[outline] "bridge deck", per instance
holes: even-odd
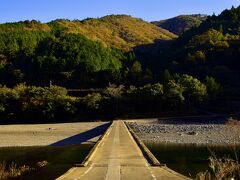
[[[153,167],[149,165],[142,152],[132,137],[123,121],[115,121],[112,128],[103,140],[93,156],[90,161],[89,166],[85,167],[75,167],[71,169],[65,174],[57,179],[65,179],[102,180],[117,180],[124,179],[122,180],[141,179],[141,180],[148,179],[169,179],[173,180],[182,179],[186,179],[178,173],[176,173],[165,167]]]

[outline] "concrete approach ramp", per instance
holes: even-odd
[[[86,165],[85,167],[74,167],[72,168],[62,176],[57,179],[60,180],[79,180],[121,180],[147,180],[151,179],[154,180],[158,179],[167,180],[175,180],[188,179],[188,178],[178,173],[171,170],[165,166],[151,166],[145,157],[142,151],[134,139],[126,126],[123,121],[114,121],[113,123],[103,136],[103,137],[100,141],[83,166]]]

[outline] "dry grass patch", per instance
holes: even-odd
[[[23,174],[32,170],[33,169],[28,166],[24,165],[23,166],[19,166],[15,163],[12,162],[10,165],[7,165],[6,162],[2,162],[1,164],[0,162],[0,179],[6,179],[15,178],[21,176]]]
[[[231,117],[230,117],[225,124],[226,124],[226,125],[237,126],[235,125],[240,126],[240,121]]]
[[[202,172],[198,173],[195,179],[198,180],[226,180],[224,179],[235,180],[240,179],[240,165],[238,161],[239,160],[234,160],[229,158],[217,159],[216,156],[213,156],[209,158],[210,162],[209,166],[211,170],[209,171]]]

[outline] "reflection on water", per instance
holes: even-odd
[[[211,155],[211,153],[214,153],[218,158],[225,157],[229,157],[235,159],[236,159],[236,153],[240,158],[240,146],[214,146],[200,145],[202,146],[196,145],[190,145],[182,144],[178,145],[174,144],[154,143],[145,143],[149,149],[155,156],[159,161],[159,162],[167,164],[168,167],[178,172],[187,176],[194,177],[195,177],[198,172],[204,171],[208,170],[208,159]]]
[[[47,179],[51,180],[56,178],[63,174],[75,164],[77,163],[81,163],[93,146],[88,144],[83,144],[81,145],[68,146],[58,147],[54,147],[50,146],[44,147],[10,147],[0,148],[0,162],[4,161],[8,164],[11,164],[11,162],[14,162],[21,166],[23,165],[27,165],[35,169],[29,173],[28,173],[22,177],[17,178],[20,179],[49,180]],[[41,168],[37,168],[37,162],[47,161],[48,165]]]

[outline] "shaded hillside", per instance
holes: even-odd
[[[214,15],[207,18],[199,27],[193,28],[185,32],[175,43],[170,52],[168,52],[169,56],[168,59],[171,59],[171,63],[172,71],[180,70],[180,72],[189,73],[194,75],[200,78],[204,78],[207,74],[213,77],[219,82],[225,85],[238,86],[240,85],[240,72],[239,74],[240,64],[239,60],[240,54],[240,6],[237,8],[231,7],[233,8],[229,10],[225,10],[218,16]]]
[[[82,21],[74,20],[76,21],[62,20],[56,20],[49,23],[48,24],[53,30],[57,28],[63,30],[68,33],[79,33],[84,35],[90,39],[96,41],[102,42],[105,46],[119,48],[119,49],[128,50],[138,45],[148,44],[152,43],[156,40],[170,40],[177,37],[175,34],[171,33],[167,30],[158,27],[150,23],[144,21],[140,19],[125,15],[111,15],[107,16],[97,19],[87,19]]]
[[[182,15],[169,19],[160,21],[156,21],[152,22],[154,24],[162,28],[169,30],[169,31],[174,33],[178,35],[180,35],[184,32],[188,30],[193,27],[199,26],[202,22],[202,21],[206,20],[207,16],[199,14],[195,14],[197,15]]]

